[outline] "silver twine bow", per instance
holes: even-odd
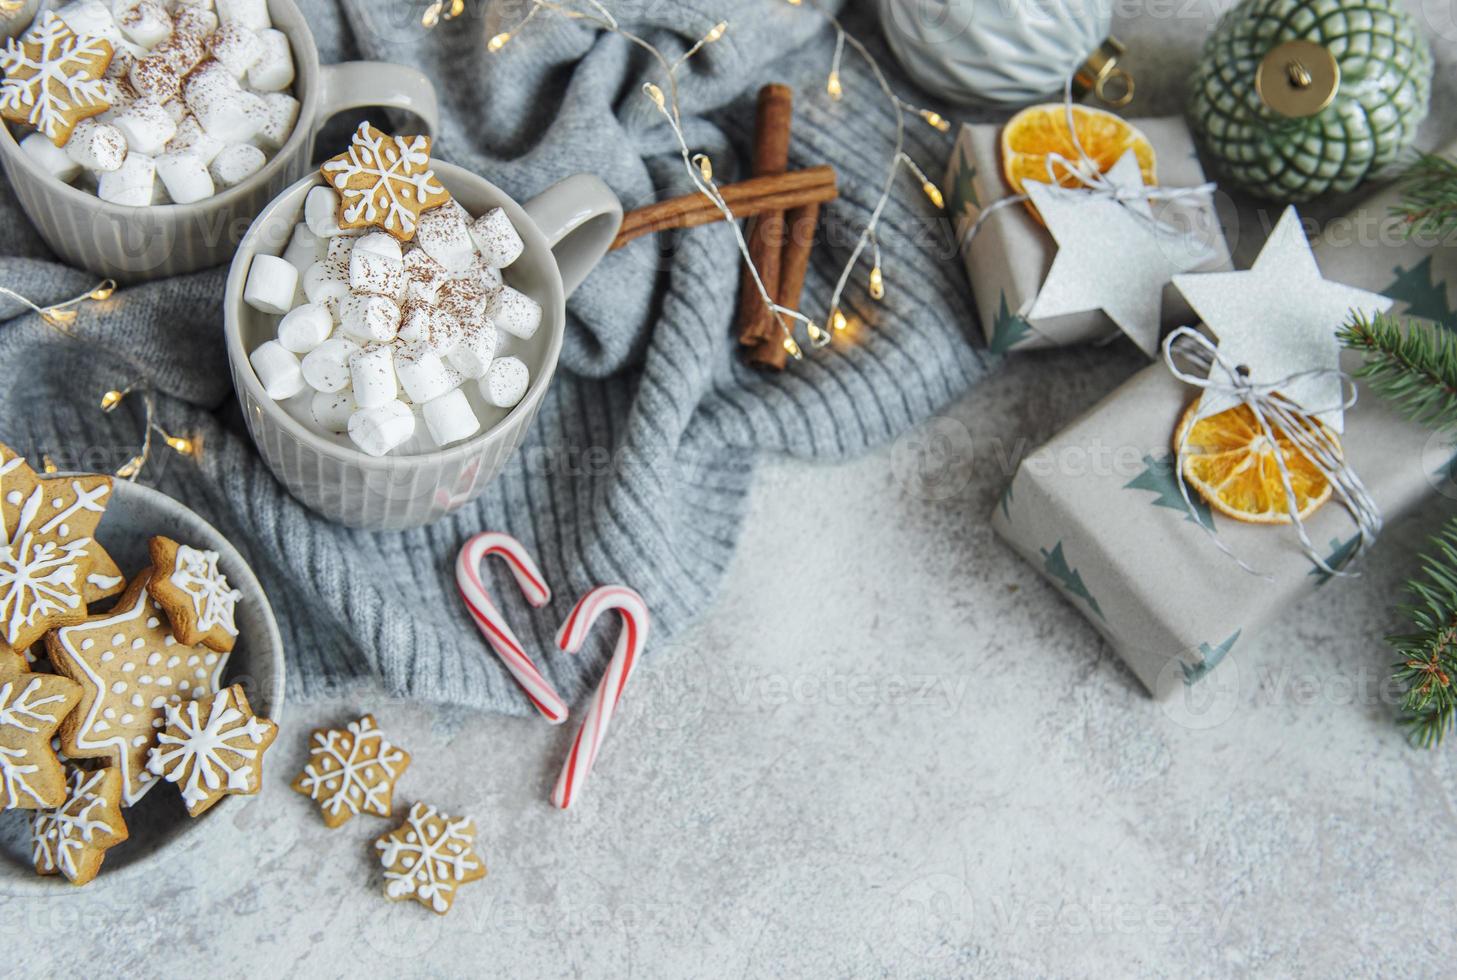
[[[1078,158],[1077,163],[1058,153],[1047,153],[1046,163],[1048,191],[1053,194],[1112,200],[1124,205],[1139,201],[1146,202],[1156,199],[1169,200],[1212,194],[1218,187],[1213,181],[1183,189],[1151,185],[1125,187],[1114,183],[1102,172],[1097,162],[1084,149],[1076,131],[1072,90],[1073,76],[1069,75],[1064,82],[1063,105],[1069,135]],[[989,216],[1006,208],[1029,201],[1029,194],[1021,193],[1000,198],[986,206],[961,238],[959,244],[962,249],[966,248]],[[1156,235],[1174,237],[1187,241],[1193,234],[1178,231],[1142,210],[1130,208],[1127,210]],[[1059,177],[1059,171],[1080,185],[1075,187],[1062,186]]]
[[[1318,369],[1297,373],[1273,383],[1253,383],[1245,370],[1221,355],[1216,345],[1197,329],[1185,326],[1172,331],[1162,342],[1164,360],[1174,376],[1185,383],[1234,400],[1249,408],[1270,447],[1280,474],[1287,511],[1295,527],[1305,556],[1327,575],[1352,574],[1331,566],[1316,550],[1301,519],[1284,453],[1279,450],[1277,430],[1321,473],[1354,520],[1359,532],[1359,543],[1346,565],[1374,542],[1382,527],[1382,515],[1358,476],[1348,465],[1337,437],[1317,418],[1325,412],[1351,409],[1357,402],[1357,391],[1352,377],[1336,369]],[[1345,395],[1341,404],[1315,408],[1293,404],[1279,392],[1297,381],[1317,377],[1338,377]],[[1193,506],[1183,468],[1194,423],[1208,416],[1200,411],[1180,435],[1174,466],[1177,482],[1186,506],[1193,513]],[[1234,553],[1210,524],[1197,520],[1221,550],[1248,572],[1270,578],[1269,574],[1257,572]],[[1189,361],[1190,372],[1179,367],[1176,356]]]

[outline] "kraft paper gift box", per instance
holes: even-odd
[[[1103,341],[1120,335],[1116,326],[1101,310],[1032,320],[1025,315],[1035,301],[1058,249],[1053,237],[1025,205],[1006,206],[990,214],[970,242],[965,237],[984,207],[1014,194],[1003,176],[1000,144],[1001,124],[964,124],[951,154],[945,181],[945,193],[987,344],[993,352]],[[1179,116],[1132,120],[1155,148],[1158,184],[1169,188],[1198,186],[1206,182],[1187,124]],[[1214,204],[1217,194],[1190,198],[1151,202],[1154,216],[1171,227],[1194,236],[1209,250],[1209,259],[1189,272],[1229,270],[1230,256]],[[1163,323],[1169,328],[1190,322],[1192,311],[1170,284],[1164,292]]]
[[[1211,512],[1191,487],[1192,514],[1186,507],[1173,472],[1173,432],[1184,410],[1199,391],[1177,380],[1162,361],[1146,368],[1022,462],[992,517],[996,532],[1069,598],[1155,696],[1165,697],[1203,678],[1233,649],[1249,640],[1283,610],[1330,579],[1303,554],[1293,525],[1251,525]],[[1346,219],[1332,224],[1314,247],[1324,277],[1398,298],[1391,313],[1452,321],[1450,283],[1457,282],[1457,248],[1433,248],[1405,241],[1400,221],[1389,214],[1399,194],[1388,189]],[[1401,418],[1382,397],[1358,383],[1358,403],[1346,413],[1342,442],[1348,458],[1388,523],[1405,514],[1448,478],[1455,450],[1451,438]],[[1358,529],[1334,496],[1304,523],[1310,539],[1329,565],[1336,568],[1354,552]],[[1272,580],[1242,570],[1195,521],[1210,522],[1235,555]],[[1346,350],[1341,365],[1349,374],[1361,364],[1361,356]]]

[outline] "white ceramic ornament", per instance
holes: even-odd
[[[1114,0],[1044,0],[1008,3],[984,0],[879,0],[882,29],[897,59],[919,86],[954,103],[1012,106],[1036,102],[1061,91],[1067,77],[1093,59],[1095,73],[1107,62],[1096,60],[1109,36]],[[1122,51],[1115,40],[1106,53]],[[1109,64],[1109,73],[1122,71]]]

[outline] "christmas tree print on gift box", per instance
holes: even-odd
[[[1432,271],[1432,255],[1427,255],[1409,269],[1399,265],[1393,269],[1395,279],[1381,292],[1403,304],[1408,315],[1432,321],[1448,329],[1457,330],[1457,317],[1448,302],[1446,281],[1436,281]]]
[[[1088,590],[1078,570],[1070,567],[1063,551],[1063,543],[1059,540],[1051,551],[1040,549],[1044,562],[1044,572],[1055,580],[1070,594],[1086,602],[1090,609],[1101,619],[1105,618],[1097,601]]]

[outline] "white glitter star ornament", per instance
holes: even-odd
[[[1030,182],[1024,188],[1059,247],[1028,316],[1034,320],[1100,309],[1150,357],[1157,355],[1164,289],[1174,274],[1194,269],[1211,257],[1205,244],[1169,225],[1161,233],[1146,199],[1118,200],[1107,194]],[[1126,152],[1102,178],[1113,187],[1131,191],[1144,187],[1138,162],[1132,151]]]
[[[1343,431],[1344,390],[1338,373],[1341,347],[1335,332],[1355,309],[1370,316],[1390,308],[1394,301],[1382,295],[1323,279],[1295,208],[1286,208],[1250,271],[1177,275],[1173,282],[1217,339],[1220,356],[1228,363],[1244,367],[1254,384],[1281,384],[1281,394],[1337,432]],[[1201,395],[1199,414],[1206,417],[1236,406],[1238,398],[1217,386]],[[1293,377],[1304,372],[1324,372],[1310,377]]]

